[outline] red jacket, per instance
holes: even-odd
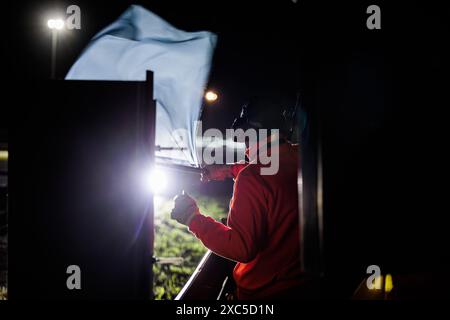
[[[279,172],[274,175],[260,175],[261,164],[251,164],[245,166],[239,165],[234,168],[237,174],[235,180],[233,196],[228,217],[228,227],[209,217],[198,215],[191,221],[189,228],[202,242],[205,246],[220,256],[234,260],[238,262],[234,270],[234,274],[239,299],[262,299],[274,296],[288,289],[299,285],[301,277],[300,266],[299,226],[297,176],[298,164],[298,147],[293,145],[286,143],[279,146]]]

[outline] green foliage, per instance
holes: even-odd
[[[156,257],[182,257],[184,260],[181,265],[170,265],[154,264],[153,270],[154,274],[154,291],[155,299],[159,300],[164,299],[174,299],[194,271],[196,267],[207,250],[197,238],[193,234],[188,231],[188,228],[178,223],[170,218],[170,212],[173,206],[172,200],[162,199],[158,197],[155,206],[155,240],[154,249]],[[215,199],[204,197],[195,197],[201,212],[218,220],[226,216],[228,204],[228,199]]]
[[[7,300],[8,298],[7,292],[7,288],[5,287],[0,287],[0,300]]]

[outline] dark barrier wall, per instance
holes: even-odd
[[[152,97],[152,74],[150,72],[148,82],[54,81],[37,82],[28,86],[27,93],[18,97],[22,111],[16,113],[10,146],[11,163],[10,174],[12,182],[10,186],[10,227],[9,278],[10,299],[71,298],[116,298],[145,299],[151,297],[151,260],[153,249],[153,211],[152,196],[143,190],[139,180],[144,170],[153,164],[155,107]],[[69,290],[65,283],[70,275],[65,272],[70,265],[77,265],[81,270],[81,290]]]
[[[446,289],[449,256],[445,204],[445,187],[440,186],[445,166],[443,159],[446,142],[446,117],[442,107],[448,105],[448,49],[443,40],[448,29],[448,9],[437,6],[426,6],[408,2],[401,6],[380,2],[382,17],[382,30],[368,30],[365,25],[368,15],[363,15],[369,3],[327,4],[326,11],[317,3],[308,2],[304,4],[303,19],[299,19],[302,49],[300,57],[304,108],[309,112],[313,129],[306,144],[306,152],[322,152],[323,256],[319,257],[319,245],[315,237],[306,238],[306,258],[310,268],[324,272],[330,297],[349,297],[365,276],[368,265],[379,265],[383,274],[408,275],[417,283],[425,283],[431,273],[434,280],[427,284],[430,290],[422,290],[420,297],[442,297]],[[314,209],[317,188],[314,172],[306,172],[305,193],[307,207]],[[315,154],[304,154],[306,170],[315,170]],[[314,236],[315,229],[307,229]]]

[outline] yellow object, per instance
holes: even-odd
[[[383,287],[383,275],[381,275],[376,277],[375,277],[373,285],[372,290],[381,290]]]
[[[0,153],[0,160],[8,160],[8,151],[5,151],[1,150]]]
[[[389,293],[390,292],[391,292],[394,287],[393,284],[393,282],[391,274],[387,274],[385,278],[385,292]]]

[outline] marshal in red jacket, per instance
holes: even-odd
[[[189,228],[204,245],[216,254],[238,262],[234,270],[234,277],[236,282],[238,299],[261,299],[270,298],[297,286],[301,283],[297,176],[298,168],[298,146],[287,143],[279,145],[279,171],[274,175],[261,175],[261,164],[236,165],[232,170],[236,173],[233,196],[231,200],[227,226],[220,223],[209,217],[202,215],[198,215],[191,221]]]

